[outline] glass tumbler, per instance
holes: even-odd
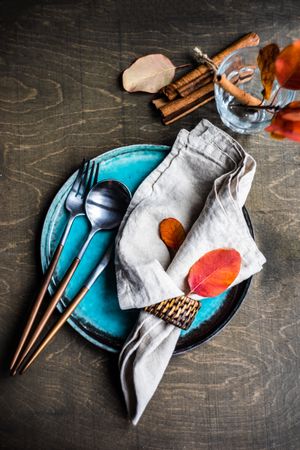
[[[217,109],[222,120],[225,125],[235,132],[245,134],[253,134],[261,131],[268,126],[273,116],[272,112],[262,109],[255,109],[251,107],[238,106],[241,104],[234,97],[225,91],[216,83],[214,88]],[[262,92],[263,88],[260,76],[260,71],[258,67],[257,58],[259,51],[259,47],[247,47],[247,48],[236,50],[224,59],[218,69],[217,75],[225,74],[227,78],[241,89],[251,94],[259,99],[262,99]],[[278,92],[279,84],[275,78],[271,95],[269,100],[264,100],[262,105],[270,104],[276,94],[274,104],[282,107],[294,100],[296,92],[282,88]]]

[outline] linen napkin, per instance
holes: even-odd
[[[245,221],[242,209],[250,189],[255,172],[256,164],[253,158],[232,138],[206,120],[202,120],[191,132],[181,129],[170,152],[163,161],[141,184],[134,195],[119,230],[116,240],[116,272],[119,303],[122,309],[139,308],[187,293],[186,278],[190,268],[197,260],[207,252],[217,248],[233,248],[240,252],[242,259],[241,271],[232,286],[241,282],[260,270],[265,262],[265,258],[256,246]],[[171,357],[180,334],[180,329],[163,321],[143,310],[139,316],[137,323],[122,349],[119,359],[121,383],[128,412],[133,424],[137,423],[158,385]],[[172,261],[165,245],[160,239],[158,231],[159,223],[167,217],[173,217],[179,220],[188,232],[185,240]]]

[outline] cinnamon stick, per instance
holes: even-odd
[[[202,75],[198,77],[191,82],[177,89],[178,96],[185,97],[190,94],[194,91],[198,89],[209,80],[213,80],[214,74],[212,70],[211,70],[207,67],[208,71],[206,72]]]
[[[214,94],[212,93],[211,95],[206,98],[202,99],[199,99],[199,103],[193,104],[195,105],[189,108],[190,109],[182,110],[182,112],[178,115],[176,115],[172,117],[167,117],[162,119],[164,125],[169,125],[180,119],[189,114],[198,108],[205,105],[207,103],[214,99]]]
[[[162,116],[163,123],[167,125],[171,123],[188,114],[206,103],[211,100],[214,96],[214,83],[210,82],[204,86],[194,92],[188,96],[184,98],[180,98],[173,101],[166,102],[165,104],[157,106],[157,102],[154,103],[160,111]]]
[[[210,82],[198,89],[188,96],[171,101],[166,101],[165,99],[161,98],[154,99],[152,102],[161,113],[163,122],[165,125],[169,125],[187,115],[210,101],[214,98],[214,83]],[[253,72],[250,71],[245,73],[242,78],[237,75],[231,82],[228,79],[225,88],[232,90],[232,85],[236,92],[245,93],[234,85],[238,83],[241,84],[246,82],[252,78]],[[251,97],[253,99],[252,106],[257,106],[259,100],[247,93],[247,98]],[[222,79],[220,84],[222,87]]]
[[[262,100],[259,99],[248,93],[244,91],[227,79],[227,78],[224,74],[222,75],[218,75],[216,78],[216,83],[223,88],[223,89],[234,97],[241,103],[245,105],[252,106],[257,106],[261,105],[262,101]]]
[[[168,102],[167,100],[161,97],[155,99],[153,99],[152,102],[157,109],[159,109],[163,106],[167,104]]]
[[[171,83],[163,89],[163,93],[166,95],[169,100],[174,100],[178,95],[184,97],[188,95],[196,89],[201,86],[207,76],[208,77],[212,73],[210,68],[204,64],[201,64],[195,69],[189,72],[174,82]],[[255,33],[249,33],[241,38],[219,53],[215,55],[212,59],[216,65],[219,65],[223,60],[228,55],[235,50],[251,46],[255,46],[259,44],[259,36]]]

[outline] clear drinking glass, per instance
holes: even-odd
[[[214,85],[215,97],[217,109],[224,124],[237,133],[252,134],[262,131],[270,122],[272,118],[272,113],[262,109],[258,110],[251,108],[236,106],[240,104],[235,98],[226,92],[217,84]],[[220,75],[225,74],[228,79],[237,84],[238,87],[260,99],[262,98],[262,92],[263,88],[260,77],[260,72],[258,68],[257,59],[259,47],[249,47],[232,52],[219,67],[217,74]],[[294,100],[295,96],[295,91],[293,91],[281,88],[276,97],[274,104],[284,106]],[[262,105],[270,104],[277,91],[279,86],[275,79],[273,86],[272,92],[269,100],[262,103]]]

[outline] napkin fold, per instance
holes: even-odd
[[[246,224],[242,209],[252,184],[256,166],[254,159],[232,138],[206,120],[202,120],[191,132],[181,129],[170,152],[159,166],[144,180],[135,193],[120,227],[116,240],[116,255],[115,260],[118,296],[121,309],[139,308],[181,295],[188,291],[186,278],[190,268],[197,260],[207,252],[217,248],[233,248],[240,252],[242,259],[241,271],[232,286],[241,282],[260,270],[265,262],[265,258],[257,247]],[[137,323],[122,349],[119,360],[121,383],[129,415],[133,424],[137,424],[146,406],[156,390],[175,348],[180,333],[179,329],[141,310]],[[165,245],[160,239],[158,231],[159,223],[167,217],[174,217],[181,222],[188,233],[185,240],[172,261]]]

